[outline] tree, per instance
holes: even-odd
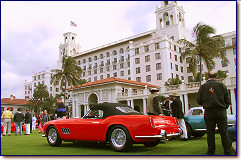
[[[39,84],[34,90],[33,95],[33,99],[30,100],[30,105],[31,103],[30,107],[33,107],[35,110],[35,112],[42,109],[44,100],[48,98],[49,97],[49,93],[47,89],[47,86],[43,84]]]
[[[166,86],[175,85],[181,84],[183,82],[178,78],[169,78],[168,81],[166,81],[164,85]]]
[[[225,79],[227,77],[227,73],[223,71],[219,70],[217,72],[217,79]],[[205,75],[206,81],[208,78],[208,73],[210,72],[206,72]]]
[[[34,110],[34,112],[37,116],[39,112],[37,111],[40,111],[40,106],[39,101],[33,98],[29,99],[31,100],[28,100],[27,108],[31,110]]]
[[[43,101],[43,106],[42,104],[43,110],[47,110],[50,115],[51,113],[54,114],[57,108],[55,105],[56,103],[56,97],[51,96],[47,98]]]
[[[60,85],[61,89],[64,94],[64,102],[65,104],[66,94],[66,90],[67,86],[75,86],[80,85],[86,82],[86,81],[81,79],[81,77],[82,71],[80,66],[78,66],[76,61],[71,57],[69,57],[63,56],[62,61],[62,69],[58,70],[57,70],[56,74],[53,75],[51,79],[51,84],[54,84],[54,86],[58,85],[60,82]]]
[[[183,45],[185,49],[185,51],[181,53],[181,58],[189,57],[189,68],[193,75],[195,80],[197,76],[196,72],[197,68],[197,64],[199,61],[200,73],[200,77],[202,77],[202,66],[202,60],[203,60],[208,70],[210,71],[215,64],[213,58],[220,58],[224,61],[229,62],[224,53],[225,52],[220,52],[222,45],[223,47],[224,41],[223,37],[219,35],[215,35],[215,29],[209,25],[198,23],[194,28],[193,30],[194,42],[186,41],[188,40],[184,39],[179,40],[179,43]],[[201,80],[203,79],[200,79],[200,86],[201,84]]]

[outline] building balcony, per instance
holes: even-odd
[[[197,93],[199,89],[200,85],[200,82],[192,82],[185,84],[183,83],[179,85],[164,86],[164,85],[160,87],[160,92],[158,92],[162,95],[168,95],[172,93],[172,92],[183,93]],[[122,100],[124,100],[128,98],[136,98],[147,97],[150,93],[150,91],[146,89],[132,89],[127,92],[123,92],[117,93],[117,99]],[[236,88],[236,77],[229,77],[225,79],[218,79],[217,81],[223,82],[227,87],[228,89],[235,88]],[[203,81],[202,84],[203,84],[207,81]]]

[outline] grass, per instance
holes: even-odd
[[[5,136],[1,138],[1,155],[5,156],[6,155],[137,155],[197,155],[205,155],[207,148],[206,136],[199,138],[193,138],[188,141],[184,141],[176,140],[168,141],[164,144],[160,144],[155,147],[145,147],[141,144],[135,144],[130,152],[116,152],[111,149],[109,144],[87,143],[81,143],[63,142],[60,147],[53,147],[49,146],[48,141],[47,143],[46,137],[41,137],[42,134],[35,130],[31,135],[27,135],[17,136],[13,133],[9,136]],[[216,151],[215,155],[223,155],[223,149],[221,144],[221,140],[219,134],[216,134]]]

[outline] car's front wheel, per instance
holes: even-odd
[[[132,139],[128,130],[123,126],[117,125],[119,126],[116,126],[112,128],[111,129],[109,133],[109,141],[111,145],[112,148],[116,151],[120,151],[120,152],[124,151],[128,151],[132,148],[133,144],[133,143]]]
[[[47,140],[50,146],[56,146],[54,147],[59,146],[60,146],[62,142],[62,140],[59,135],[58,132],[58,131],[55,126],[50,126],[47,132]]]

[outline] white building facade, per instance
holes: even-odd
[[[82,78],[91,82],[86,85],[78,88],[72,88],[69,90],[72,94],[72,113],[74,117],[83,115],[88,108],[88,105],[93,103],[93,101],[98,103],[103,102],[119,102],[128,104],[133,107],[138,106],[140,111],[145,113],[146,99],[149,93],[148,88],[142,85],[142,87],[133,85],[133,83],[151,84],[160,88],[160,94],[164,95],[168,95],[174,92],[178,92],[183,103],[184,113],[191,107],[198,106],[196,98],[199,87],[199,83],[190,83],[193,76],[191,72],[190,74],[188,59],[181,61],[180,57],[183,49],[176,41],[185,38],[190,41],[190,33],[185,27],[185,12],[182,6],[179,6],[176,1],[161,1],[161,7],[155,8],[156,20],[156,29],[142,33],[108,44],[85,51],[80,51],[80,45],[75,42],[77,34],[70,32],[64,33],[64,44],[60,44],[59,51],[58,69],[61,69],[61,61],[63,55],[71,56],[76,60],[78,65],[82,67]],[[236,31],[223,34],[225,42],[222,52],[225,52],[231,64],[224,63],[221,59],[215,59],[216,65],[212,67],[216,70],[221,70],[228,73],[228,78],[222,81],[227,85],[230,92],[232,102],[232,106],[228,111],[229,114],[236,114]],[[183,81],[182,85],[165,87],[164,84],[169,78],[178,78]],[[102,82],[114,78],[114,85],[110,85]],[[113,95],[103,100],[104,94]],[[127,81],[124,84],[115,79],[122,79],[121,81]],[[208,71],[204,64],[203,73]]]

